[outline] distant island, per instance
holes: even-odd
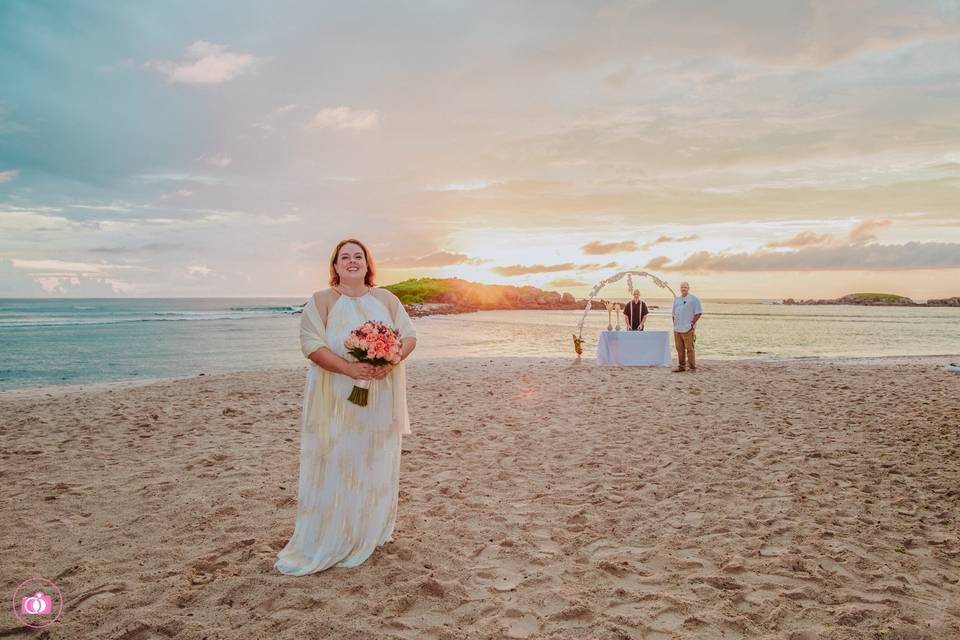
[[[571,310],[584,309],[587,301],[575,299],[570,293],[561,293],[554,291],[545,291],[533,286],[491,285],[476,283],[457,278],[438,279],[434,278],[420,278],[407,280],[383,287],[394,293],[398,297],[412,317],[432,315],[464,313],[485,310]],[[594,307],[602,306],[606,301],[594,299]]]
[[[786,305],[850,305],[873,306],[916,306],[939,307],[960,307],[960,297],[954,297],[928,300],[924,303],[919,303],[907,297],[894,294],[880,293],[852,293],[836,299],[818,299],[796,300],[792,298],[785,299],[781,302]]]

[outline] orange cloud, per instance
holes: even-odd
[[[475,258],[470,258],[468,255],[441,250],[424,256],[418,257],[407,257],[390,259],[382,261],[378,264],[385,267],[406,268],[434,268],[464,264],[479,264],[485,261]]]
[[[798,248],[818,246],[844,246],[862,244],[877,239],[874,230],[884,228],[893,224],[887,218],[878,220],[867,220],[857,223],[845,237],[828,234],[819,234],[812,232],[803,232],[781,241],[772,241],[766,244],[764,248]]]
[[[578,265],[577,269],[581,271],[598,270],[605,269],[616,268],[620,266],[617,262],[609,262],[605,264],[590,263]]]
[[[573,262],[553,265],[514,265],[502,267],[496,267],[492,270],[499,275],[507,276],[511,276],[568,271],[578,268]]]
[[[588,286],[588,283],[571,278],[559,278],[547,283],[547,286],[560,288],[565,287],[571,287]]]
[[[875,233],[873,235],[873,230],[884,228],[891,225],[891,221],[886,219],[871,221],[863,221],[856,225],[850,232],[848,237],[851,243],[857,244],[876,239]]]
[[[650,269],[654,270],[663,268],[666,265],[671,262],[671,259],[665,256],[659,256],[652,259],[645,265],[644,269]]]
[[[582,271],[614,268],[619,266],[617,262],[609,262],[605,264],[589,263],[583,264],[565,263],[553,265],[514,265],[503,267],[496,267],[492,270],[499,275],[508,276],[513,276],[543,273],[550,273],[577,270]]]
[[[766,244],[765,247],[772,248],[797,248],[829,244],[834,240],[834,236],[827,234],[818,234],[811,232],[802,232],[783,241],[773,241]]]
[[[608,243],[602,243],[597,241],[593,241],[583,245],[582,249],[586,255],[601,255],[613,253],[637,251],[639,248],[635,241],[627,241]]]
[[[655,240],[642,245],[641,249],[647,250],[656,245],[670,243],[677,243],[694,241],[700,238],[697,234],[692,234],[690,235],[677,237],[662,235]]]

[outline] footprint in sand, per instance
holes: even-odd
[[[111,583],[105,583],[81,593],[71,600],[64,603],[64,607],[72,610],[77,608],[83,603],[103,598],[114,597],[116,594],[130,590],[127,582],[113,582]]]
[[[218,570],[229,566],[226,561],[216,563],[202,560],[196,562],[191,565],[188,580],[190,584],[196,586],[208,584],[216,579]]]
[[[611,617],[621,617],[632,625],[647,619],[651,604],[640,601],[628,601],[614,604],[607,607],[606,614]]]
[[[520,616],[508,621],[504,630],[504,635],[509,638],[527,638],[539,632],[542,626],[536,616],[529,614],[521,614]]]
[[[255,556],[254,544],[256,541],[255,537],[236,541],[217,551],[195,561],[189,565],[190,573],[188,579],[191,585],[200,585],[207,584],[216,579],[217,573],[231,565],[245,562]],[[238,550],[242,550],[240,557],[233,561],[221,560],[226,556]]]
[[[474,593],[471,597],[488,594],[490,590],[501,592],[507,592],[515,589],[528,578],[529,569],[520,561],[509,559],[502,560],[490,560],[486,563],[474,568],[474,572],[467,581],[468,588],[473,588]]]
[[[553,540],[551,531],[548,529],[538,528],[529,531],[532,538],[532,542],[539,554],[547,556],[551,556],[561,553],[561,546]]]
[[[483,570],[478,572],[472,577],[472,581],[478,584],[499,592],[511,591],[523,582],[525,576],[521,572],[504,567],[493,567],[488,570]]]
[[[652,631],[671,634],[682,627],[686,616],[682,615],[677,609],[670,607],[661,611],[653,617],[649,625]]]

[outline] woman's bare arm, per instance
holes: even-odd
[[[412,352],[416,347],[417,343],[417,339],[414,337],[409,337],[402,340],[401,345],[401,360],[405,360]]]

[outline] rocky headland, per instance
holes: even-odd
[[[814,299],[796,300],[792,298],[783,299],[782,303],[786,305],[850,305],[873,306],[907,306],[914,307],[918,306],[937,307],[960,307],[960,297],[956,296],[948,298],[936,299],[930,299],[923,303],[917,302],[907,297],[894,294],[872,293],[853,293],[834,299]]]
[[[465,313],[484,310],[584,310],[587,300],[574,298],[573,294],[547,291],[532,286],[490,285],[477,283],[455,278],[444,279],[423,278],[408,280],[384,287],[398,296],[411,317]],[[594,299],[593,308],[603,308],[606,300]]]

